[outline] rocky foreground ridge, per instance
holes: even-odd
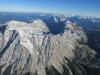
[[[98,68],[95,57],[96,56],[96,52],[87,46],[88,39],[83,29],[74,23],[72,23],[69,21],[67,21],[63,32],[60,33],[55,35],[51,33],[50,32],[50,31],[46,25],[42,20],[38,19],[36,21],[35,19],[32,23],[28,23],[16,21],[11,21],[7,23],[6,24],[6,25],[1,28],[5,30],[2,30],[0,33],[0,75],[49,75],[47,74],[47,70],[48,70],[52,72],[53,71],[52,68],[54,68],[58,72],[61,74],[63,74],[65,70],[64,71],[64,66],[66,69],[66,74],[64,75],[86,75],[86,70],[81,66],[84,65],[90,68]]]

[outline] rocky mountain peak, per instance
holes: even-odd
[[[32,75],[36,75],[34,74],[41,75],[45,75],[47,74],[47,70],[45,69],[52,70],[52,66],[53,67],[61,74],[63,74],[64,70],[63,66],[65,66],[66,67],[67,75],[72,75],[75,73],[75,75],[85,75],[85,70],[82,66],[81,64],[82,64],[91,68],[95,67],[96,69],[97,65],[94,60],[94,62],[91,61],[95,59],[96,52],[90,48],[89,48],[87,44],[86,44],[88,40],[86,35],[82,28],[77,25],[73,25],[72,23],[67,23],[69,24],[65,26],[64,31],[62,34],[53,35],[44,33],[45,32],[49,32],[49,30],[46,25],[42,20],[38,19],[31,23],[27,23],[18,21],[12,21],[8,22],[5,30],[4,34],[0,33],[0,75],[7,75],[5,74],[12,75],[28,75],[26,74]],[[72,68],[73,69],[78,72],[74,72],[73,72]]]

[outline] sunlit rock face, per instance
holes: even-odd
[[[98,66],[95,60],[95,58],[96,52],[90,48],[88,47],[86,43],[88,42],[86,34],[85,34],[83,29],[75,24],[67,21],[64,30],[65,31],[55,35],[47,32],[50,32],[46,25],[42,20],[38,19],[36,21],[35,19],[32,23],[28,23],[16,21],[11,21],[6,24],[6,28],[3,33],[1,31],[0,34],[0,75],[40,75],[48,75],[48,71],[53,72],[51,75],[55,75],[53,71],[54,68],[59,74],[63,75],[86,75],[86,72],[82,65],[86,66],[90,68],[98,68]],[[64,70],[64,66],[66,69],[66,73],[64,74],[65,68]]]

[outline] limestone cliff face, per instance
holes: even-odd
[[[37,74],[38,75],[47,75],[46,70],[46,69],[51,70],[53,66],[60,74],[63,74],[64,70],[63,66],[67,67],[66,68],[66,75],[85,75],[85,69],[80,65],[84,65],[87,66],[91,68],[97,68],[97,67],[96,63],[94,59],[95,59],[96,52],[90,48],[88,47],[86,43],[88,42],[87,37],[82,28],[72,23],[67,22],[63,33],[60,33],[56,35],[50,34],[47,33],[50,32],[46,25],[42,20],[38,19],[28,24],[28,23],[16,21],[11,21],[6,24],[5,29],[5,30],[0,32],[0,75],[24,75],[28,74],[33,75]]]

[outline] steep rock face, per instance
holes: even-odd
[[[28,24],[28,23],[16,21],[12,21],[7,23],[5,31],[0,33],[0,75],[24,75],[29,73],[31,75],[36,75],[34,74],[41,75],[46,75],[46,69],[47,67],[50,71],[51,70],[53,66],[60,74],[63,74],[64,71],[63,66],[65,66],[67,70],[66,74],[69,75],[85,75],[85,70],[81,65],[81,64],[87,66],[91,68],[96,68],[98,67],[95,61],[93,61],[95,57],[96,53],[95,51],[91,49],[86,45],[87,39],[87,37],[82,28],[72,23],[68,22],[67,22],[63,33],[60,33],[56,35],[51,34],[47,34],[47,32],[50,32],[45,23],[39,19],[38,19]],[[74,71],[75,69],[75,73]]]

